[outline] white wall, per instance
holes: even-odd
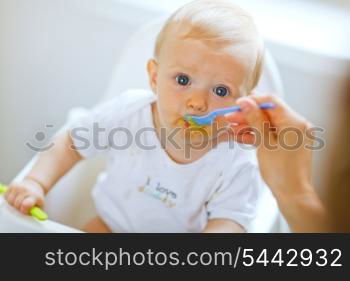
[[[68,110],[77,105],[88,106],[93,105],[105,91],[116,59],[130,33],[135,30],[136,24],[132,26],[132,21],[124,23],[97,16],[83,8],[79,8],[85,1],[69,0],[0,0],[0,160],[0,181],[6,182],[11,180],[20,169],[35,154],[24,144],[29,141],[36,145],[42,146],[45,142],[36,142],[34,137],[36,132],[43,131],[50,135],[63,124]],[[54,128],[46,128],[47,124],[54,125]],[[97,3],[101,1],[89,1]]]
[[[108,0],[0,0],[0,159],[0,181],[8,182],[35,153],[24,144],[29,141],[33,144],[39,145],[44,143],[34,141],[35,132],[45,131],[49,136],[63,124],[68,110],[77,105],[92,106],[105,91],[117,57],[129,35],[141,24],[165,12],[151,9],[130,10],[126,0]],[[309,50],[303,50],[269,39],[267,43],[279,66],[286,89],[287,99],[294,108],[318,125],[329,127],[329,116],[333,116],[334,108],[330,104],[339,97],[338,86],[344,82],[344,71],[348,66],[348,58],[341,59],[321,54],[311,54]],[[46,128],[45,125],[54,125],[54,128]],[[129,1],[131,2],[148,3],[143,1]]]

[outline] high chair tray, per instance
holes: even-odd
[[[22,214],[6,203],[6,201],[0,196],[0,233],[83,233],[80,230],[63,225],[50,220],[40,221],[30,216]]]

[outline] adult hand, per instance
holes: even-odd
[[[239,99],[237,102],[242,108],[241,112],[226,116],[227,121],[231,123],[231,127],[235,140],[241,143],[257,145],[257,153],[262,176],[271,189],[274,194],[299,194],[305,190],[296,190],[296,186],[304,186],[311,183],[312,153],[311,147],[313,143],[312,136],[310,133],[311,125],[301,116],[289,108],[285,103],[275,96],[252,96]],[[267,110],[260,110],[258,105],[263,103],[275,103],[275,108]]]
[[[325,226],[326,215],[323,206],[318,197],[311,183],[312,155],[313,136],[311,132],[311,126],[309,122],[290,108],[282,101],[278,98],[274,96],[250,96],[241,98],[237,102],[241,107],[242,111],[225,117],[227,121],[231,123],[231,131],[234,139],[238,142],[257,146],[257,155],[262,176],[276,198],[282,212],[285,216],[289,224],[294,231],[321,231]],[[260,110],[259,105],[263,103],[275,103],[275,108],[267,110]]]

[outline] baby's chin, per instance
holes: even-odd
[[[183,137],[186,144],[193,146],[200,147],[207,144],[212,139],[211,136],[208,135],[206,131],[202,130],[186,130],[184,133]]]
[[[182,134],[184,139],[186,143],[197,144],[199,144],[211,142],[216,140],[217,138],[223,134],[229,134],[228,129],[225,122],[216,122],[216,121],[210,125],[198,127],[194,127],[190,126],[182,130]]]
[[[182,119],[181,119],[177,122],[176,127],[182,129],[179,133],[180,137],[185,140],[186,144],[200,144],[204,142],[206,142],[212,139],[213,137],[212,130],[211,126],[194,126]]]

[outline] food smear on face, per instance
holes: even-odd
[[[188,115],[184,117],[184,121],[188,124],[188,127],[192,128],[196,128],[198,129],[206,127],[204,125],[200,125],[193,121],[190,116],[189,117]]]

